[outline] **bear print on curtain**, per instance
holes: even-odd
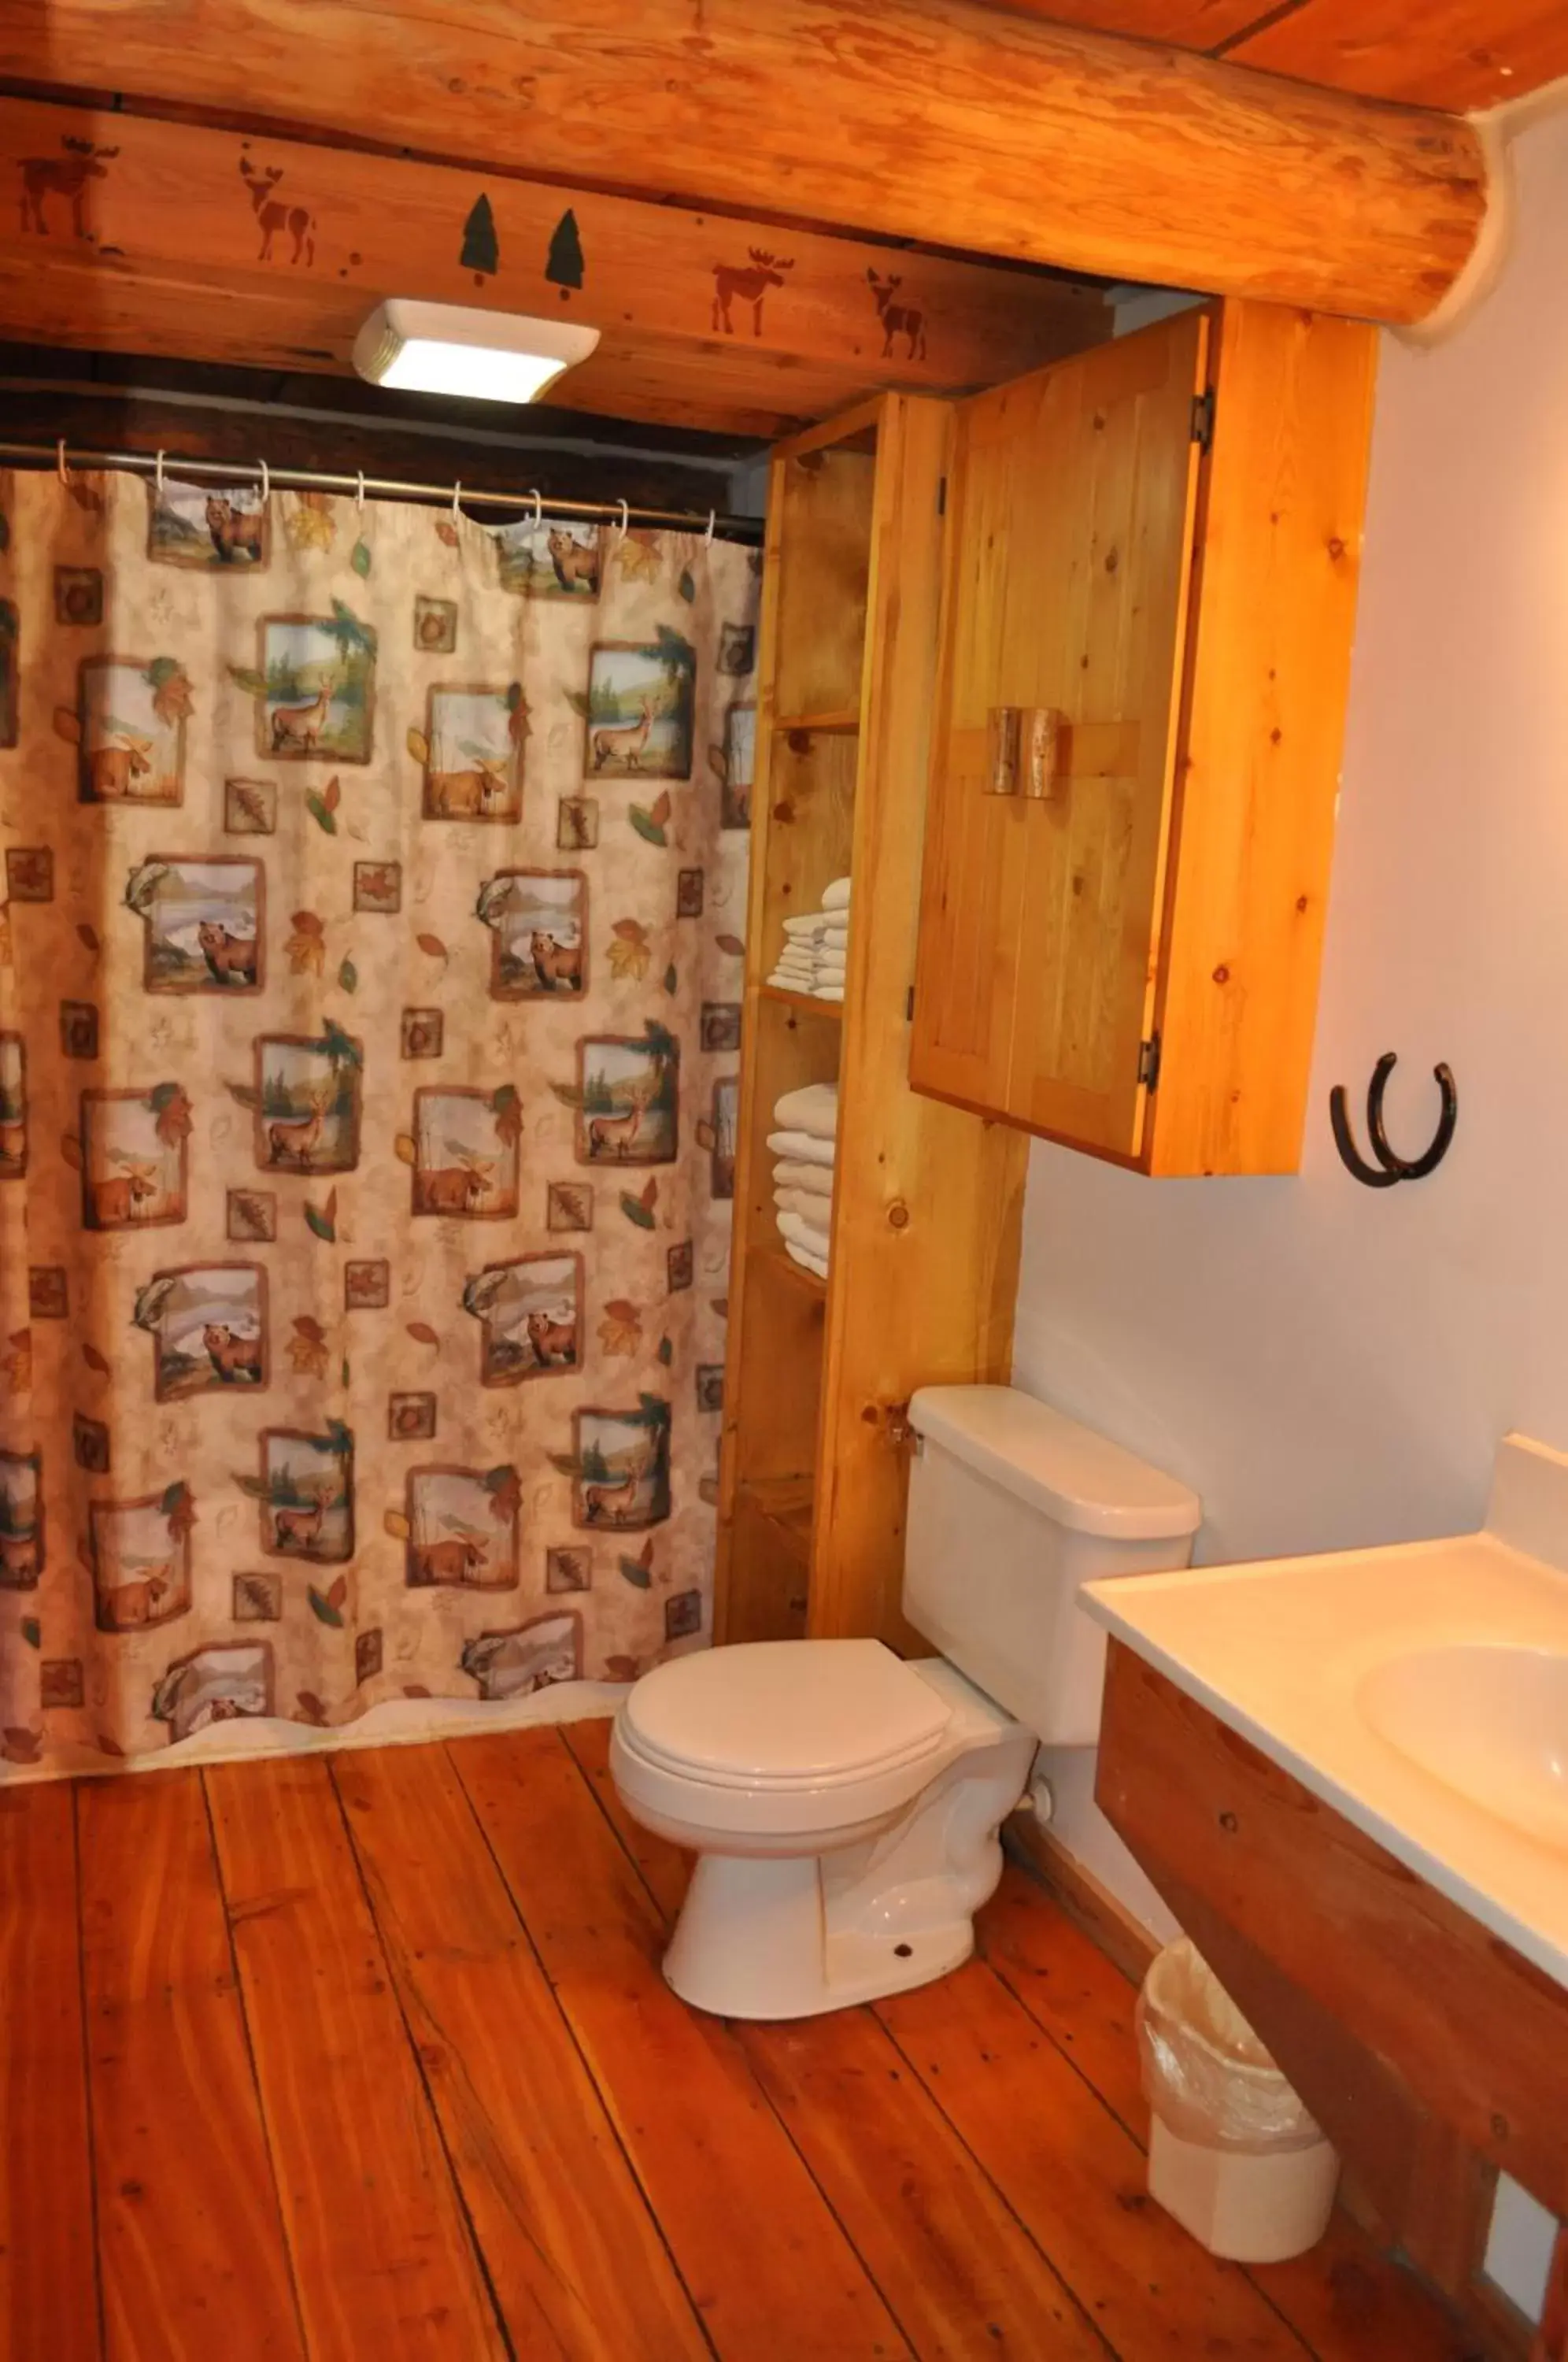
[[[621,1679],[707,1638],[739,1026],[756,576],[753,553],[701,537],[530,521],[493,530],[431,508],[102,476],[0,478],[0,1743],[7,1764],[67,1769],[176,1744],[219,1719],[267,1716],[331,1726],[407,1696],[505,1700],[575,1677]]]

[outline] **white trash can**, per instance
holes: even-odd
[[[1148,2191],[1203,2246],[1217,2256],[1244,2263],[1275,2263],[1315,2246],[1328,2226],[1338,2180],[1340,2159],[1281,2071],[1188,1938],[1182,1937],[1158,1953],[1145,1978],[1135,2013],[1144,2087],[1153,2114],[1148,2167]]]

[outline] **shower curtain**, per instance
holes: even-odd
[[[739,1026],[757,560],[734,544],[532,518],[494,531],[433,508],[102,475],[0,477],[0,1749],[10,1766],[102,1767],[245,1716],[337,1726],[397,1698],[511,1699],[577,1677],[621,1680],[707,1638]]]

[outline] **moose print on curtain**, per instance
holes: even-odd
[[[756,559],[733,544],[531,520],[496,530],[417,506],[21,472],[0,480],[0,1743],[8,1764],[67,1768],[168,1747],[224,1718],[269,1716],[329,1726],[407,1696],[506,1700],[575,1677],[621,1679],[706,1638],[720,1410],[751,745]]]

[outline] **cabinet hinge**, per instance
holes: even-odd
[[[1209,388],[1194,397],[1191,404],[1190,438],[1206,454],[1210,450],[1213,438],[1216,400],[1214,388]]]
[[[1151,1093],[1158,1087],[1161,1059],[1161,1035],[1157,1030],[1151,1038],[1140,1043],[1137,1074],[1137,1081]]]
[[[906,1005],[906,1021],[912,1022],[914,1013],[915,989],[912,984],[908,987]]]
[[[947,498],[947,479],[944,475],[939,479],[936,505],[938,516],[944,516]]]

